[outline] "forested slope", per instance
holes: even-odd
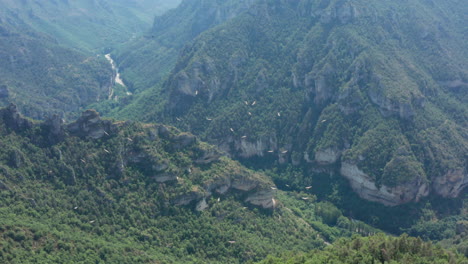
[[[185,48],[172,72],[161,88],[155,88],[145,97],[117,113],[146,120],[161,120],[189,130],[240,159],[263,159],[266,164],[294,164],[320,170],[336,169],[362,198],[392,206],[419,200],[431,194],[447,197],[457,197],[468,184],[466,156],[468,148],[466,89],[467,77],[467,54],[464,15],[468,11],[461,1],[370,1],[264,1],[255,2],[246,12],[203,34]]]
[[[279,192],[266,174],[250,170],[224,156],[214,147],[200,141],[195,136],[164,125],[114,121],[100,118],[97,112],[88,109],[75,123],[63,124],[60,118],[54,117],[42,122],[32,121],[21,116],[14,105],[0,110],[0,198],[1,202],[0,259],[3,263],[59,262],[136,263],[152,263],[156,261],[174,263],[241,263],[260,260],[270,254],[290,250],[306,251],[325,246],[325,241],[331,242],[340,237],[358,233],[366,235],[379,231],[361,222],[353,221],[341,215],[340,211],[330,203],[317,202],[311,193]]]
[[[6,9],[1,9],[0,14],[0,104],[4,106],[12,102],[18,105],[23,113],[34,118],[41,119],[56,113],[66,117],[78,112],[80,108],[97,101],[107,99],[113,85],[112,79],[113,73],[110,66],[103,57],[89,56],[72,49],[59,45],[55,39],[33,29],[15,14]]]
[[[9,105],[0,112],[0,263],[54,262],[135,263],[250,263],[267,258],[264,263],[358,263],[373,262],[466,263],[466,259],[439,247],[454,248],[462,255],[468,256],[468,205],[467,190],[468,116],[467,91],[468,75],[466,15],[468,6],[461,0],[368,1],[358,0],[186,0],[176,9],[156,18],[152,30],[140,37],[153,12],[175,6],[178,2],[141,0],[19,1],[0,0],[0,99],[1,105]],[[102,56],[84,54],[109,52],[116,44],[132,39],[112,53],[133,95],[108,97],[112,93],[114,72]],[[74,123],[66,121],[91,104],[117,120],[102,119],[95,110],[86,110]],[[391,234],[407,233],[422,239],[384,236],[377,227]],[[18,110],[33,118],[46,119],[42,123],[23,117]],[[133,121],[115,121],[127,119],[163,124],[146,124]]]
[[[52,0],[39,1],[29,0],[21,1],[1,0],[2,8],[12,13],[18,18],[37,31],[53,36],[62,45],[77,48],[83,51],[98,53],[114,48],[118,44],[125,42],[150,28],[154,17],[169,9],[177,6],[180,1],[176,0],[84,0],[77,1],[65,0],[56,1]]]
[[[468,259],[425,242],[418,238],[412,238],[404,235],[400,237],[387,237],[380,234],[378,235],[366,238],[355,237],[352,239],[342,239],[332,246],[321,251],[315,250],[307,254],[287,254],[281,257],[270,257],[259,263],[268,264],[282,263],[295,264],[323,264],[327,263],[344,264],[362,264],[385,263],[394,263],[411,264],[418,263],[422,264],[449,263],[453,264],[458,263],[468,263]]]
[[[235,17],[242,12],[247,10],[254,0],[244,0],[240,1],[234,0],[225,1],[213,0],[191,0],[189,1],[184,1],[176,8],[156,17],[153,23],[153,27],[141,36],[131,40],[118,48],[113,53],[119,63],[123,77],[133,91],[142,92],[158,84],[173,68],[177,61],[179,54],[185,45],[195,39],[199,34]],[[145,101],[146,92],[145,95],[137,97]]]

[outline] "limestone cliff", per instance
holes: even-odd
[[[189,130],[204,140],[216,145],[231,157],[249,161],[258,160],[272,168],[278,165],[291,163],[311,171],[341,171],[361,197],[389,205],[413,202],[432,194],[455,198],[466,186],[466,155],[468,151],[466,94],[463,89],[466,85],[466,49],[459,43],[465,43],[462,16],[467,8],[454,0],[435,6],[429,6],[423,1],[318,1],[300,0],[296,1],[259,1],[227,22],[202,33],[182,50],[177,63],[170,75],[153,96],[166,95],[155,115],[176,126]],[[209,9],[211,14],[223,14],[220,7]],[[351,170],[349,164],[357,166]],[[208,21],[204,17],[200,23]]]
[[[412,181],[403,183],[397,186],[391,187],[384,185],[377,187],[375,181],[356,166],[356,165],[345,162],[343,162],[341,166],[340,172],[349,182],[354,191],[361,197],[367,200],[378,202],[388,206],[393,206],[414,201],[419,201],[419,199],[428,195],[429,193],[429,188],[428,184],[419,179]]]

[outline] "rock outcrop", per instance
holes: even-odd
[[[109,120],[105,120],[101,119],[99,113],[94,110],[87,110],[82,113],[81,117],[76,121],[67,125],[67,129],[70,134],[76,136],[86,138],[99,139],[103,137],[117,132],[117,126],[113,122]]]
[[[0,85],[0,98],[8,98],[10,94],[9,91],[8,87],[5,85]]]
[[[393,187],[389,187],[384,185],[380,187],[376,187],[375,181],[357,167],[357,165],[346,162],[342,162],[340,172],[349,182],[353,190],[362,198],[367,200],[381,203],[388,206],[394,206],[413,201],[419,201],[419,199],[428,195],[429,193],[429,188],[428,184],[418,179]]]
[[[61,117],[56,114],[54,114],[54,115],[46,119],[42,126],[47,132],[47,137],[49,141],[49,143],[54,144],[64,139],[65,135],[65,131],[63,125],[64,125],[64,121]]]
[[[265,209],[271,209],[276,207],[276,201],[274,198],[274,194],[272,190],[271,189],[269,190],[264,190],[257,192],[254,193],[248,196],[245,201],[257,206],[259,206]]]
[[[172,203],[177,206],[185,206],[195,201],[200,201],[198,200],[204,199],[203,193],[194,191],[186,194],[183,194],[177,197]]]
[[[396,100],[392,100],[378,93],[369,90],[369,97],[374,104],[378,105],[381,112],[384,116],[396,115],[403,119],[411,119],[415,115],[415,111],[413,105],[409,103],[401,102]]]
[[[200,150],[200,154],[194,162],[196,163],[194,164],[204,165],[209,164],[218,160],[223,155],[216,149],[211,149],[209,150]]]
[[[276,150],[278,149],[276,137],[275,135],[268,135],[270,136],[265,136],[258,139],[254,141],[248,139],[234,140],[234,149],[229,151],[236,153],[239,157],[246,158],[255,157],[255,156],[259,157],[263,157],[267,151],[272,150]]]
[[[432,185],[432,189],[438,194],[444,197],[449,198],[453,198],[457,197],[464,188],[468,186],[468,175],[466,170],[462,169],[452,170],[448,171],[445,175],[435,178]]]
[[[315,15],[319,17],[321,23],[328,24],[337,21],[342,24],[346,24],[351,22],[354,19],[360,15],[360,12],[356,6],[350,2],[343,2],[343,1],[331,6],[324,10],[316,10]]]
[[[165,173],[152,177],[154,178],[156,182],[161,183],[169,182],[173,181],[177,181],[178,177],[173,173]]]
[[[33,126],[33,122],[28,119],[24,118],[19,112],[17,106],[14,104],[10,104],[8,107],[0,110],[0,117],[4,119],[3,120],[7,128],[11,129],[15,131],[19,131],[31,128]]]
[[[206,199],[203,199],[199,201],[196,206],[195,210],[198,211],[203,211],[209,207],[208,202],[207,204]]]
[[[245,197],[244,201],[253,205],[261,207],[265,209],[272,209],[276,207],[276,201],[274,197],[274,192],[270,187],[272,183],[269,185],[264,181],[252,177],[252,175],[247,173],[243,174],[230,174],[219,176],[215,179],[207,182],[197,191],[181,195],[174,200],[172,204],[179,205],[187,205],[191,203],[196,203],[196,210],[201,211],[209,207],[209,206],[205,201],[214,195],[219,195],[223,196],[233,192]]]
[[[194,135],[187,133],[180,133],[180,134],[173,137],[172,140],[173,144],[173,148],[176,150],[182,149],[191,145],[195,143],[196,142],[196,138]]]

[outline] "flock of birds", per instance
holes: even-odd
[[[244,104],[248,106],[255,106],[257,103],[257,101],[253,101],[252,103],[247,102],[249,101],[244,101]],[[206,117],[204,118],[208,121],[212,121],[213,119],[214,118]],[[232,127],[229,129],[231,133],[235,133],[234,127],[233,129]],[[284,154],[288,153],[288,151],[286,150],[284,150],[279,153]],[[247,137],[248,136],[245,135],[241,136],[241,139],[247,139]],[[281,112],[277,112],[277,116],[279,117],[283,116],[281,114]],[[267,153],[274,153],[274,150],[268,150]],[[177,122],[178,121],[182,121],[182,119],[178,117],[176,117]],[[324,119],[319,122],[323,123],[327,121],[328,120]],[[249,116],[253,116],[252,115],[251,111],[247,112]],[[197,91],[195,91],[195,96],[197,96],[199,92]]]
[[[257,102],[253,101],[250,105],[248,101],[243,102],[247,105],[255,106]],[[277,202],[273,197],[272,200],[273,206],[276,206]],[[230,244],[235,244],[236,242],[235,240],[231,240],[227,242]],[[308,186],[304,188],[307,190],[311,190],[312,186]],[[214,119],[206,117],[207,122],[208,121],[212,121]],[[92,224],[96,222],[96,220],[90,220],[89,223]],[[277,111],[277,116],[281,118],[281,113]],[[285,154],[289,151],[285,150],[284,150],[280,153]],[[110,152],[109,150],[105,149],[103,151],[109,154]],[[273,190],[277,190],[277,187],[272,186],[271,189]],[[310,198],[308,197],[302,197],[303,200],[307,200]],[[230,131],[234,133],[236,131],[232,128],[230,128]],[[273,151],[275,150],[269,150],[266,152],[271,153],[275,152]],[[77,211],[78,207],[78,205],[72,208]],[[244,135],[240,138],[245,139],[248,137]],[[82,162],[86,164],[86,161],[83,159],[81,159]],[[218,197],[217,202],[219,202],[222,200]],[[250,112],[248,112],[248,115],[250,116],[253,114]],[[132,141],[134,141],[130,138],[127,138],[127,140]],[[176,120],[181,121],[181,119],[180,118],[176,118]],[[322,120],[321,123],[326,122],[326,120]],[[198,95],[198,91],[196,91],[195,94]],[[107,135],[109,133],[105,132],[106,136]],[[243,207],[244,210],[248,207]],[[289,184],[285,186],[289,187]]]

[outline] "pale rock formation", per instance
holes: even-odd
[[[201,211],[203,211],[209,207],[207,201],[206,203],[206,199],[204,198],[198,202],[195,209],[200,212]]]
[[[339,151],[329,148],[322,150],[318,150],[315,154],[315,160],[318,164],[323,165],[328,165],[336,163],[339,158],[341,154]]]
[[[394,206],[413,201],[418,201],[422,197],[429,195],[429,186],[424,182],[417,179],[414,181],[393,187],[389,187],[384,185],[378,188],[373,180],[366,174],[357,167],[357,165],[346,162],[342,162],[342,164],[340,172],[349,182],[353,190],[362,198],[367,200],[381,203],[388,206]]]
[[[259,206],[266,209],[270,209],[275,207],[275,203],[273,196],[274,194],[272,190],[265,190],[257,192],[256,192],[248,196],[246,200],[245,201],[257,206]]]
[[[152,177],[154,178],[156,182],[161,183],[163,183],[173,181],[177,181],[177,176],[175,174],[171,173],[163,173],[163,174]]]
[[[457,197],[464,188],[468,186],[468,177],[467,173],[465,169],[457,169],[448,171],[445,175],[435,178],[432,185],[433,190],[438,194],[444,197],[449,198],[453,198]]]

